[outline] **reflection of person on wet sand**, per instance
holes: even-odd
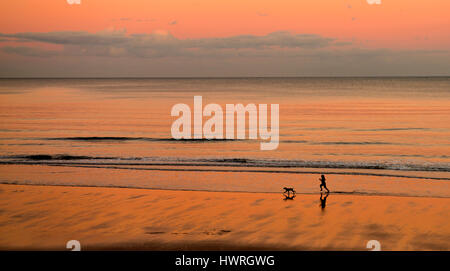
[[[320,200],[321,201],[321,205],[320,205],[323,211],[325,209],[326,205],[326,200],[329,194],[328,191],[325,195],[325,197],[323,197],[323,193],[321,193]]]
[[[320,190],[322,193],[322,188],[325,188],[327,191],[327,193],[330,192],[326,185],[326,180],[324,175],[322,174],[320,179],[319,179],[321,182],[320,186]]]

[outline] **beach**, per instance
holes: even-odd
[[[450,106],[449,77],[373,78],[331,78],[144,78],[0,79],[0,250],[67,250],[66,242],[78,239],[82,250],[368,250],[367,241],[378,240],[382,250],[450,250],[449,210],[450,190]],[[202,96],[203,106],[216,104],[225,110],[227,104],[279,105],[279,140],[276,150],[260,150],[265,138],[249,139],[250,124],[243,139],[211,140],[204,138],[174,140],[170,127],[178,119],[170,114],[173,105],[182,104],[194,109],[194,96]],[[293,187],[298,193],[294,200],[283,200],[283,187]],[[319,187],[322,173],[331,192],[321,197]],[[202,116],[203,124],[211,119],[207,116]]]
[[[283,200],[283,194],[267,193],[207,192],[197,191],[177,191],[142,189],[27,185],[11,185],[1,184],[0,189],[0,250],[66,250],[66,243],[70,240],[79,240],[82,250],[366,250],[368,240],[378,240],[382,250],[450,250],[449,206],[450,200],[446,198],[383,196],[347,195],[329,194],[323,209],[319,194],[298,194],[294,200]]]

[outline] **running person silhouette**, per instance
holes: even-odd
[[[327,191],[327,193],[330,192],[326,185],[326,180],[324,175],[322,174],[320,179],[319,179],[321,182],[320,186],[320,190],[321,192],[324,187]]]

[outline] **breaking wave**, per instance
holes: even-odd
[[[259,172],[274,173],[316,173],[324,169],[355,170],[371,170],[371,172],[348,172],[344,174],[358,174],[378,176],[384,176],[411,177],[410,175],[394,174],[388,174],[381,172],[386,170],[402,172],[450,172],[450,163],[415,162],[401,161],[336,161],[314,160],[287,160],[265,159],[243,158],[193,158],[171,157],[117,157],[95,156],[82,156],[63,154],[49,155],[51,154],[30,154],[24,155],[0,156],[0,164],[15,164],[61,166],[84,166],[95,167],[132,169],[167,170],[167,166],[171,170],[177,170],[200,171],[204,170],[211,171]],[[430,177],[422,177],[428,179],[450,180],[450,178]],[[318,169],[317,172],[307,171],[294,171],[297,169]],[[198,167],[210,167],[202,170]],[[230,167],[237,168],[239,169],[230,169]],[[419,175],[414,177],[421,178]]]

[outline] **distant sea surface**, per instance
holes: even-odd
[[[318,174],[326,174],[330,186],[343,193],[389,194],[450,197],[450,77],[425,78],[417,77],[400,78],[247,78],[131,79],[0,79],[0,182],[6,183],[52,185],[76,185],[219,191],[276,192],[284,185],[293,185],[301,192],[312,193],[318,189]],[[221,105],[224,110],[227,103],[280,104],[280,144],[274,151],[260,151],[260,140],[187,140],[179,141],[171,139],[171,124],[177,118],[170,115],[172,106],[178,103],[188,104],[193,111],[193,96],[203,96],[203,105],[214,103]]]

